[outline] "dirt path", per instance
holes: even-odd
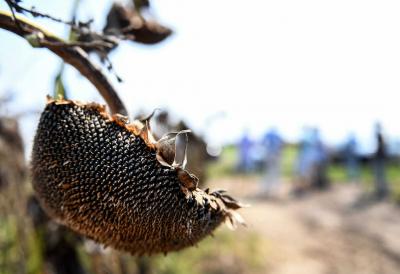
[[[229,179],[218,181],[218,186],[222,185],[236,196],[253,205],[241,212],[248,223],[249,229],[256,231],[270,243],[271,256],[267,259],[270,273],[283,274],[319,274],[323,273],[330,274],[367,274],[400,273],[400,208],[387,202],[370,202],[364,198],[361,189],[355,185],[337,185],[328,191],[311,193],[301,198],[292,198],[288,191],[283,190],[278,197],[272,199],[259,197],[257,180]]]

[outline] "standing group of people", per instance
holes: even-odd
[[[262,166],[265,173],[262,179],[261,189],[264,193],[273,194],[280,190],[282,152],[284,145],[284,140],[275,128],[272,128],[267,131],[259,142],[253,142],[246,131],[238,144],[239,154],[238,170],[244,172],[252,171]],[[327,173],[330,156],[326,146],[323,142],[318,129],[310,127],[304,127],[298,146],[298,151],[293,170],[294,176],[293,194],[300,194],[309,189],[326,189],[329,185],[329,179]],[[375,135],[376,147],[371,157],[373,169],[375,188],[375,196],[380,199],[387,197],[390,191],[385,172],[388,156],[385,142],[381,127],[378,123],[375,127]],[[347,175],[349,181],[357,181],[360,174],[358,143],[354,135],[350,134],[345,143],[342,150],[343,162],[345,164]]]

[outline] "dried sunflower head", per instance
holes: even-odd
[[[148,254],[178,250],[194,244],[209,234],[224,221],[233,226],[237,221],[242,222],[241,218],[234,210],[239,208],[240,204],[222,191],[213,192],[203,191],[197,187],[197,178],[185,170],[183,165],[169,163],[164,158],[170,157],[170,142],[156,142],[152,136],[146,121],[129,123],[126,117],[115,115],[111,117],[105,112],[105,107],[97,104],[84,104],[74,101],[50,99],[41,116],[34,142],[32,157],[32,167],[33,185],[38,197],[47,213],[74,230],[100,243],[135,254]]]

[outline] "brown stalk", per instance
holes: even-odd
[[[75,68],[86,78],[93,84],[104,99],[108,105],[112,113],[119,113],[124,115],[128,115],[126,108],[112,85],[102,71],[100,67],[93,63],[89,58],[87,53],[82,48],[77,45],[71,44],[52,34],[24,18],[18,16],[14,17],[10,12],[0,11],[0,28],[10,31],[26,39],[27,36],[31,36],[35,37],[36,46],[46,48],[48,49],[61,58],[67,63]]]

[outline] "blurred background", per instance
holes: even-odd
[[[188,154],[189,162],[188,169],[201,178],[201,187],[225,188],[235,197],[251,206],[240,211],[248,225],[233,232],[222,226],[213,237],[200,242],[198,246],[177,253],[139,258],[97,245],[48,219],[34,198],[29,180],[29,157],[36,126],[48,94],[52,95],[61,83],[68,97],[74,100],[104,102],[93,86],[73,68],[45,49],[34,49],[23,39],[0,29],[0,273],[335,273],[399,273],[400,265],[400,133],[398,92],[400,88],[400,70],[399,1],[373,0],[305,1],[236,1],[154,0],[140,12],[146,19],[155,21],[171,29],[172,33],[153,45],[124,41],[108,55],[115,71],[103,68],[128,108],[131,118],[150,114],[155,108],[160,108],[151,122],[155,135],[159,137],[172,130],[191,129]],[[114,1],[79,0],[75,1],[24,1],[20,4],[66,20],[74,16],[83,21],[93,19],[92,28],[101,32]],[[65,39],[70,35],[69,26],[41,18],[33,18],[26,16]],[[101,63],[101,56],[89,53],[94,62]],[[0,1],[0,10],[9,10],[6,2]],[[127,6],[131,1],[118,1]]]

